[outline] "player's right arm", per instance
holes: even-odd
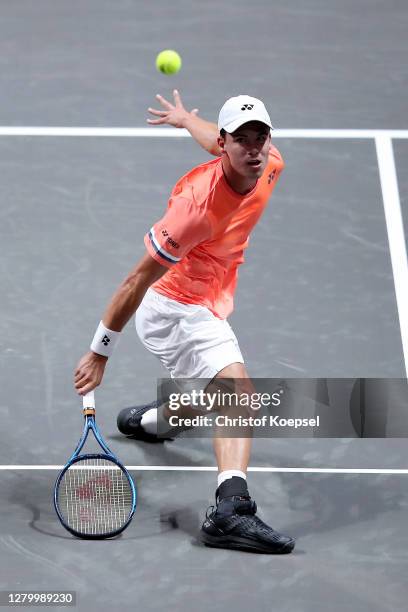
[[[150,254],[146,253],[145,255],[123,281],[113,296],[105,311],[102,320],[105,327],[113,331],[120,332],[138,308],[148,288],[169,269],[155,260]],[[84,395],[95,388],[101,383],[108,358],[89,350],[80,360],[75,370],[74,377],[75,388],[79,395]]]
[[[204,208],[196,205],[190,183],[177,182],[177,189],[173,190],[167,209],[163,217],[154,224],[144,237],[144,241],[147,251],[145,255],[123,281],[113,296],[103,315],[102,324],[106,330],[101,335],[112,332],[120,332],[139,306],[148,288],[168,270],[177,264],[198,244],[210,238],[212,229]],[[101,348],[100,353],[91,350],[82,357],[75,371],[75,388],[80,395],[85,395],[101,383],[107,360],[105,347],[100,346],[101,339],[93,347]],[[100,337],[100,333],[96,332],[94,339]]]
[[[158,262],[147,252],[124,280],[115,293],[106,309],[102,319],[105,326],[109,329],[120,332],[125,326],[140,304],[148,288],[166,272],[168,268]]]
[[[174,89],[173,93],[174,99],[174,105],[159,94],[156,97],[165,110],[159,110],[149,107],[148,111],[152,114],[158,117],[158,119],[148,119],[147,122],[152,125],[168,124],[174,127],[187,129],[198,144],[211,154],[215,156],[221,155],[221,150],[217,142],[219,134],[218,128],[216,124],[202,119],[197,116],[198,109],[193,109],[190,113],[185,109],[178,91]]]

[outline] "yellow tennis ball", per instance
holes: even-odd
[[[176,51],[172,50],[163,50],[157,55],[156,60],[156,66],[157,70],[167,75],[176,73],[180,70],[182,63],[181,57]]]

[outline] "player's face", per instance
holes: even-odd
[[[248,178],[259,178],[263,173],[266,167],[268,160],[268,153],[271,141],[269,128],[265,125],[259,122],[254,121],[245,124],[231,134],[227,134],[224,143],[224,150],[228,156],[232,168],[239,174]]]

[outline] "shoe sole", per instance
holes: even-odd
[[[202,531],[201,534],[201,540],[206,546],[218,548],[223,548],[239,550],[272,554],[288,554],[295,548],[295,541],[294,538],[279,548],[275,548],[271,549],[271,547],[260,543],[252,542],[245,538],[222,536],[223,537],[212,536]]]

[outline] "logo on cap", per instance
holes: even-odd
[[[228,99],[221,108],[218,119],[218,129],[223,129],[227,132],[232,133],[242,125],[247,122],[254,121],[258,121],[263,123],[273,130],[268,113],[262,101],[247,95],[240,95]]]

